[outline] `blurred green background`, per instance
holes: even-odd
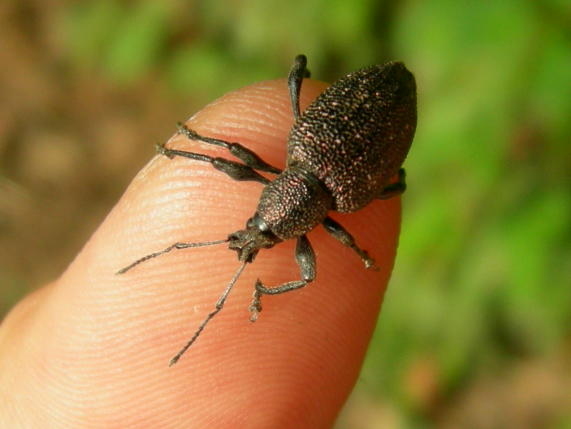
[[[171,136],[176,122],[223,93],[258,80],[285,77],[295,53],[307,53],[313,77],[331,81],[352,70],[391,59],[402,59],[416,75],[419,91],[419,125],[414,145],[407,163],[409,189],[404,198],[403,230],[397,263],[380,322],[357,387],[340,417],[336,428],[571,428],[571,4],[564,0],[528,1],[435,1],[313,0],[282,2],[267,0],[239,1],[130,1],[102,0],[45,2],[4,0],[0,6],[0,317],[36,286],[57,277],[110,209],[131,179],[153,154],[153,143]]]

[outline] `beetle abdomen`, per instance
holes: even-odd
[[[363,207],[379,195],[380,191],[398,171],[407,155],[416,127],[416,86],[414,77],[401,62],[394,62],[379,66],[372,66],[349,74],[324,91],[304,112],[299,121],[295,123],[290,133],[288,143],[288,168],[298,165],[321,180],[334,198],[334,210],[341,212],[353,212]]]

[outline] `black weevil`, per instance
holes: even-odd
[[[138,264],[172,250],[226,243],[237,252],[241,265],[211,311],[188,342],[169,362],[174,365],[198,337],[207,324],[223,307],[228,295],[247,264],[253,261],[260,249],[269,248],[285,240],[297,239],[295,255],[302,279],[267,288],[258,278],[255,287],[253,301],[250,307],[252,321],[256,320],[261,308],[261,296],[278,294],[301,288],[314,280],[316,275],[315,254],[305,234],[320,224],[335,238],[356,252],[368,269],[376,265],[366,251],[357,246],[352,235],[327,215],[329,211],[348,213],[358,211],[375,199],[387,199],[402,193],[406,188],[404,170],[401,166],[409,150],[416,129],[416,86],[414,77],[401,62],[391,62],[362,69],[344,76],[318,96],[303,113],[300,112],[299,97],[303,78],[309,76],[304,55],[298,55],[288,77],[288,85],[295,122],[289,134],[287,164],[283,171],[266,163],[252,151],[237,143],[202,136],[180,123],[179,132],[189,138],[225,148],[241,162],[158,146],[158,152],[170,158],[180,156],[209,163],[235,180],[257,181],[265,185],[255,213],[246,223],[246,228],[232,233],[224,240],[196,243],[177,242],[161,251],[147,255],[120,270],[117,274],[123,274]],[[258,171],[277,174],[274,180],[265,179]],[[399,180],[394,184],[389,181],[398,173]]]

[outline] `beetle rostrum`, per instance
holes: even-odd
[[[262,308],[261,299],[263,295],[275,295],[301,288],[312,282],[316,276],[316,264],[315,255],[306,234],[320,224],[336,239],[356,252],[367,268],[375,268],[375,263],[368,253],[357,245],[354,238],[345,228],[328,216],[329,212],[351,213],[361,209],[376,199],[387,199],[400,194],[406,189],[404,170],[401,166],[407,155],[415,133],[417,119],[416,106],[416,85],[414,77],[401,62],[391,62],[362,69],[342,77],[315,99],[304,112],[300,113],[299,98],[303,77],[309,77],[306,56],[298,55],[287,78],[294,119],[294,124],[289,134],[286,167],[283,171],[266,163],[252,151],[238,143],[203,136],[179,123],[179,132],[188,138],[224,148],[237,158],[239,162],[192,152],[170,149],[161,144],[157,146],[158,152],[170,158],[179,156],[208,163],[234,180],[261,182],[264,187],[256,210],[243,229],[230,234],[226,239],[195,243],[177,242],[163,250],[144,256],[116,273],[121,275],[143,262],[174,250],[228,243],[229,249],[236,251],[241,264],[215,305],[188,342],[169,362],[172,367],[196,340],[207,324],[222,309],[231,290],[247,264],[253,262],[260,249],[268,249],[285,240],[296,239],[295,258],[300,270],[300,279],[269,287],[257,279],[250,309],[252,322],[256,320]],[[258,173],[264,172],[278,175],[272,181]],[[398,181],[390,182],[397,174]]]

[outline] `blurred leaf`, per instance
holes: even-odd
[[[112,0],[83,2],[75,6],[71,11],[67,20],[70,31],[69,39],[73,57],[80,68],[104,71],[110,79],[124,83],[131,81],[147,73],[161,55],[167,35],[167,22],[170,12],[168,3],[149,1],[143,1],[127,6]]]
[[[121,23],[122,10],[118,2],[111,0],[100,0],[102,1],[83,2],[70,7],[66,21],[66,25],[69,34],[67,40],[71,48],[71,54],[75,61],[77,66],[89,68],[94,67],[98,64],[107,46],[113,38],[113,32],[109,30],[115,28]]]
[[[121,82],[128,82],[148,72],[155,63],[164,49],[167,32],[167,19],[170,11],[167,2],[144,1],[139,3],[135,7],[126,9],[123,14],[123,18],[118,27],[113,29],[115,34],[105,58],[105,68],[111,78]]]

